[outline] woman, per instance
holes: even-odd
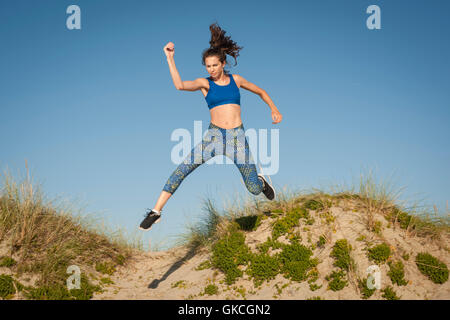
[[[265,90],[248,81],[238,74],[229,74],[224,68],[227,62],[226,55],[232,56],[236,60],[241,49],[217,24],[212,24],[210,28],[211,34],[210,47],[202,52],[202,63],[211,77],[205,78],[199,78],[193,81],[182,81],[175,65],[174,58],[174,44],[170,41],[164,48],[173,82],[177,90],[195,91],[200,90],[203,94],[210,110],[211,122],[207,132],[201,141],[175,170],[167,181],[153,209],[148,211],[140,226],[141,230],[149,230],[153,224],[160,221],[162,208],[178,187],[185,177],[199,166],[217,155],[223,155],[232,159],[240,172],[247,188],[251,193],[256,195],[263,192],[269,200],[273,200],[275,196],[274,188],[266,181],[262,175],[258,175],[249,148],[241,118],[240,99],[239,88],[243,88],[260,96],[270,107],[272,113],[273,125],[282,121],[282,116]]]

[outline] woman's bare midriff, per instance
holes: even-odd
[[[230,129],[238,127],[242,124],[241,115],[241,110],[239,105],[235,104],[224,104],[226,105],[217,106],[211,109],[210,110],[211,118],[211,122],[215,125],[225,129]]]

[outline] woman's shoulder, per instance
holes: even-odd
[[[234,81],[238,87],[241,87],[241,83],[243,82],[241,82],[243,78],[238,74],[230,74],[231,78],[232,76]]]
[[[197,78],[195,81],[200,84],[201,84],[202,88],[203,87],[209,88],[209,79],[207,78]]]

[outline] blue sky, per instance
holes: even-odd
[[[396,186],[406,187],[402,199],[420,199],[443,210],[449,198],[450,182],[449,162],[450,75],[450,25],[448,1],[311,1],[228,1],[223,4],[211,1],[35,1],[9,0],[0,2],[0,89],[0,170],[9,168],[13,174],[25,173],[25,158],[33,175],[48,196],[74,199],[89,213],[101,214],[112,226],[120,226],[134,234],[147,208],[153,206],[167,179],[177,165],[170,160],[171,150],[178,143],[170,140],[171,133],[179,127],[193,131],[194,121],[202,121],[204,131],[211,120],[202,92],[178,91],[174,88],[162,48],[169,40],[175,43],[175,61],[183,81],[208,76],[201,62],[201,53],[210,43],[209,25],[215,21],[243,48],[236,66],[229,71],[239,74],[267,91],[284,117],[280,124],[272,125],[269,107],[256,95],[241,88],[242,119],[246,129],[279,129],[280,171],[271,177],[276,188],[307,189],[353,182],[364,168],[373,168],[381,179],[393,176]],[[203,165],[187,178],[166,205],[162,222],[142,236],[144,241],[169,246],[188,221],[192,222],[201,215],[202,199],[207,195],[214,199],[219,207],[236,196],[253,197],[242,184],[239,171],[232,165]],[[81,9],[81,30],[68,30],[66,7],[76,3]],[[373,3],[381,8],[381,30],[368,30],[366,8]]]

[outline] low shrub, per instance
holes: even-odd
[[[353,262],[350,256],[350,252],[352,248],[350,244],[348,243],[346,239],[340,239],[342,240],[337,240],[334,246],[330,255],[330,256],[334,258],[335,262],[334,261],[334,266],[338,267],[346,271],[348,271],[350,267]]]
[[[333,291],[337,291],[341,290],[346,286],[348,282],[343,279],[347,276],[346,275],[345,271],[341,270],[339,271],[332,271],[332,273],[331,274],[326,276],[325,278],[329,283],[327,288]]]
[[[246,272],[253,277],[256,285],[260,285],[263,281],[267,280],[274,279],[279,272],[280,268],[280,262],[277,255],[273,257],[266,254],[254,254],[252,256],[250,264]]]
[[[396,294],[392,287],[390,286],[389,286],[382,290],[382,293],[383,291],[382,297],[386,299],[387,300],[398,300],[400,299]]]
[[[294,208],[287,213],[284,217],[277,220],[273,225],[272,234],[272,238],[275,240],[280,236],[287,233],[290,229],[294,227],[299,225],[299,219],[303,217],[306,218],[310,218],[307,210],[303,208]]]
[[[239,226],[241,230],[248,231],[252,231],[256,230],[261,223],[262,217],[262,215],[248,215],[250,216],[246,216],[235,219],[235,221]]]
[[[224,272],[226,277],[225,279],[227,284],[232,284],[237,278],[242,276],[243,272],[237,267],[240,265],[244,265],[249,262],[251,254],[248,247],[245,244],[245,236],[242,231],[239,231],[237,224],[231,224],[228,234],[213,245],[212,250],[213,253],[212,258],[212,265]]]
[[[308,248],[299,243],[295,242],[288,245],[283,245],[283,249],[279,254],[280,260],[282,264],[282,271],[287,279],[289,278],[295,281],[301,282],[307,278],[307,272],[318,264],[318,260],[309,258],[312,256],[313,252]]]
[[[400,261],[393,262],[389,261],[388,263],[390,270],[388,273],[388,275],[390,278],[393,284],[398,284],[396,285],[402,286],[407,285],[407,281],[404,278],[404,266],[402,262]]]
[[[390,247],[385,243],[383,243],[371,248],[368,249],[368,258],[378,264],[383,263],[388,259],[391,253]]]
[[[435,283],[440,284],[444,283],[448,280],[449,274],[448,268],[447,268],[446,264],[441,261],[428,253],[419,253],[416,257],[416,264],[421,273],[428,277],[432,281]]]
[[[206,286],[204,290],[204,294],[213,295],[217,294],[218,292],[218,287],[216,285],[212,284],[211,284],[207,286]]]
[[[359,279],[358,284],[363,299],[367,299],[371,297],[376,290],[376,288],[375,287],[371,289],[368,288],[367,283],[368,278],[364,278],[366,279]]]

